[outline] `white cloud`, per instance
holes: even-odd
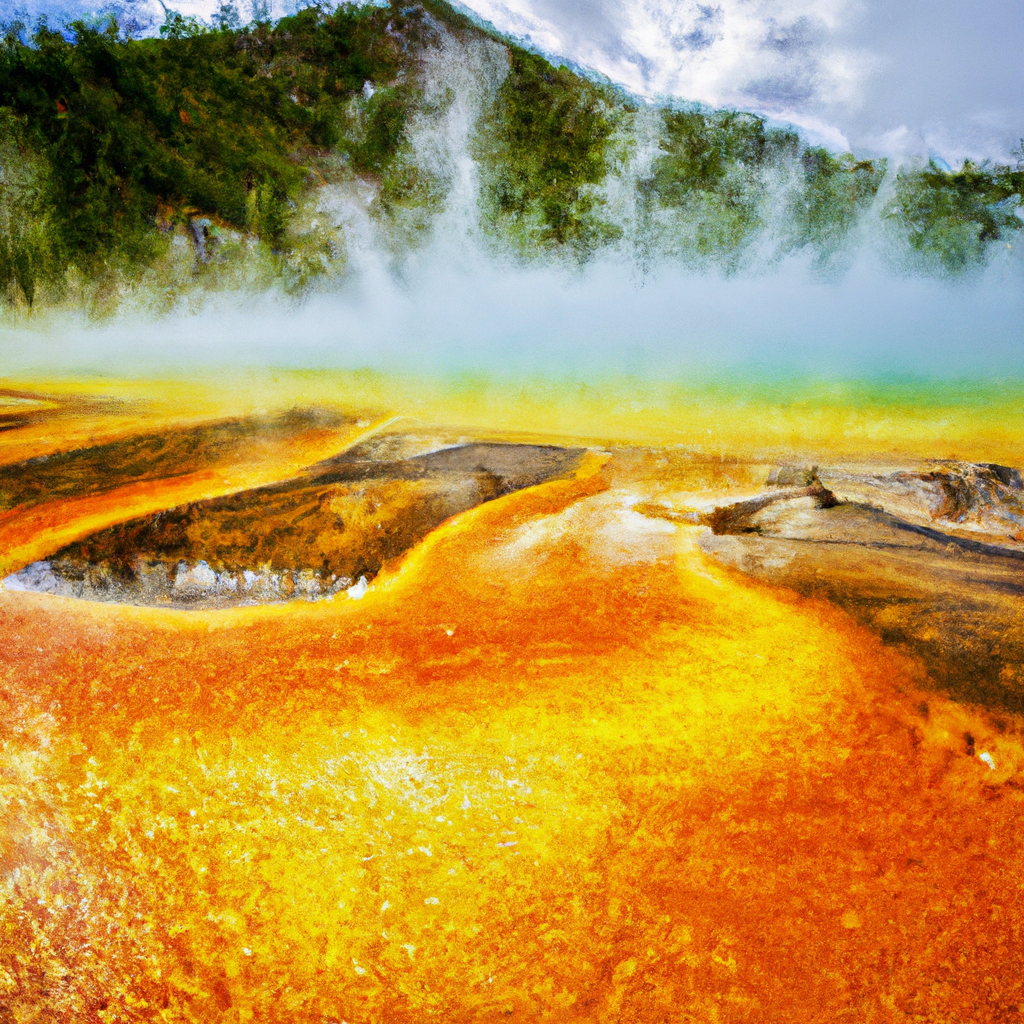
[[[810,113],[821,105],[856,103],[873,62],[867,53],[838,42],[843,29],[860,10],[856,0],[649,0],[590,8],[588,19],[572,21],[560,4],[547,12],[532,0],[474,0],[473,9],[501,30],[525,38],[544,53],[565,57],[599,72],[637,94],[651,98],[673,96],[715,105],[754,109],[826,128],[821,117]]]
[[[1018,58],[1024,43],[1024,6],[1014,0],[978,0],[973,6],[954,0],[771,0],[470,0],[471,8],[502,31],[525,38],[542,52],[594,69],[638,95],[654,98],[674,97],[758,112],[802,126],[813,139],[835,147],[890,153],[924,156],[934,149],[955,165],[966,156],[1005,159],[1024,131],[1024,64]]]

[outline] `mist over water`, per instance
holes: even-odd
[[[316,294],[298,302],[277,296],[219,296],[196,313],[156,318],[122,317],[102,325],[59,317],[42,329],[11,329],[3,342],[5,372],[61,370],[120,374],[173,371],[184,367],[253,366],[363,368],[419,373],[481,372],[586,376],[611,372],[666,379],[693,371],[805,372],[852,376],[904,373],[927,376],[1016,375],[1024,372],[1024,292],[1018,260],[999,261],[977,280],[958,284],[921,277],[897,277],[866,257],[835,283],[816,280],[796,258],[769,275],[727,277],[663,265],[643,279],[621,262],[605,261],[579,272],[542,267],[516,269],[482,260],[475,268],[436,250],[430,263],[405,282],[385,272],[359,278],[336,291]]]

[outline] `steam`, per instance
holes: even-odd
[[[957,287],[929,278],[895,277],[866,257],[838,282],[816,281],[796,259],[769,275],[738,277],[695,274],[667,265],[640,283],[623,263],[608,259],[579,274],[566,270],[501,266],[485,260],[467,267],[464,250],[452,240],[437,240],[423,253],[419,268],[404,281],[383,273],[295,303],[279,296],[221,296],[197,313],[143,320],[131,315],[99,326],[71,318],[53,319],[46,329],[24,328],[5,332],[2,357],[7,374],[53,370],[123,374],[182,370],[186,367],[249,366],[368,368],[411,373],[466,372],[587,376],[611,372],[661,378],[714,369],[788,370],[858,376],[888,373],[945,376],[1024,373],[1024,348],[1020,344],[1024,310],[1019,261],[1011,253],[970,285]]]

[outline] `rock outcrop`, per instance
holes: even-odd
[[[948,531],[988,534],[993,541],[1013,544],[1024,543],[1024,478],[1019,470],[997,464],[948,461],[935,463],[921,469],[901,470],[886,474],[854,473],[842,469],[822,471],[827,485],[842,496],[881,508],[903,518],[920,523],[933,523]]]
[[[896,646],[921,660],[934,684],[959,699],[1024,714],[1024,552],[1007,533],[1018,516],[1021,474],[1003,467],[984,464],[945,463],[927,472],[898,472],[882,476],[822,475],[834,487],[854,481],[873,502],[849,500],[850,486],[841,501],[820,483],[803,489],[776,490],[702,514],[701,521],[712,529],[700,538],[700,547],[719,561],[761,580],[834,602]],[[942,526],[969,523],[984,525],[985,530],[951,532]],[[915,517],[904,519],[884,507],[910,507]]]
[[[370,444],[315,465],[290,481],[177,507],[114,526],[68,546],[6,578],[5,587],[98,601],[201,609],[283,601],[328,598],[373,577],[448,518],[507,493],[574,472],[584,451],[543,445],[468,443],[452,445],[398,460],[373,458]],[[377,445],[385,453],[405,445]]]

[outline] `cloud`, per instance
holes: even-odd
[[[816,142],[897,156],[940,150],[952,165],[966,157],[1006,159],[1024,131],[1024,6],[1016,0],[980,0],[968,6],[960,0],[767,0],[469,0],[471,8],[501,30],[523,38],[548,55],[565,58],[596,71],[643,97],[681,99],[756,111],[803,127]]]
[[[855,103],[872,65],[870,54],[841,44],[841,32],[858,11],[856,0],[665,0],[643,0],[627,3],[569,3],[553,0],[473,0],[473,10],[500,29],[525,38],[545,53],[569,58],[604,75],[638,95],[653,98],[678,97],[717,106],[752,108],[768,113],[821,122],[815,106],[822,101]]]

